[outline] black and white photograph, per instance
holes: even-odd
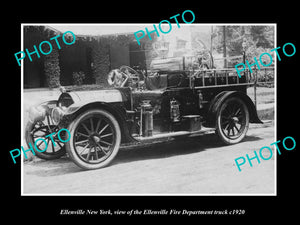
[[[276,56],[271,51],[275,46],[276,24],[184,24],[168,23],[157,26],[149,24],[22,24],[24,49],[28,50],[26,57],[22,59],[23,75],[22,105],[23,109],[23,147],[34,151],[27,151],[22,160],[22,194],[28,195],[187,195],[276,195],[276,157],[272,150],[260,148],[276,141],[274,116],[276,112]],[[31,51],[36,43],[37,52]],[[244,68],[234,67],[240,63]]]
[[[297,175],[298,96],[298,63],[297,6],[283,2],[195,2],[194,6],[184,2],[114,2],[62,2],[36,4],[28,2],[13,6],[5,6],[2,16],[2,77],[1,115],[4,168],[2,172],[6,176],[2,181],[5,195],[3,216],[13,222],[18,218],[23,223],[69,223],[96,223],[130,222],[136,219],[143,223],[154,220],[189,224],[191,220],[198,223],[215,223],[215,219],[227,224],[228,219],[241,222],[269,223],[281,219],[292,220],[297,214],[297,206],[292,205],[298,195]]]

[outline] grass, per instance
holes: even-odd
[[[274,103],[275,99],[275,92],[274,88],[261,87],[257,87],[256,94],[257,104],[265,104]],[[254,89],[255,88],[251,87],[247,89],[247,93],[250,98],[254,101]]]
[[[275,91],[274,88],[261,87],[257,87],[256,94],[257,105],[258,111],[257,109],[258,117],[262,120],[274,120],[275,95]],[[247,93],[248,95],[252,100],[254,103],[254,88],[252,87],[250,88],[248,88]]]

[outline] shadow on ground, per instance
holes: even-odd
[[[220,141],[217,135],[211,134],[204,136],[180,139],[175,140],[156,144],[149,146],[139,146],[134,148],[128,149],[121,149],[116,157],[113,162],[108,166],[112,166],[119,164],[130,163],[136,161],[165,158],[182,155],[195,153],[199,152],[206,151],[212,148],[219,148],[224,146],[223,142]],[[47,160],[37,159],[30,162],[26,162],[25,165],[29,165],[34,168],[31,170],[25,170],[26,174],[46,177],[49,176],[54,176],[82,172],[86,171],[82,169],[76,165],[66,156],[63,157],[55,160]],[[242,142],[248,142],[260,140],[261,138],[257,136],[246,136]]]

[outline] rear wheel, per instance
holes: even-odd
[[[245,103],[241,99],[236,97],[232,97],[225,100],[220,107],[217,112],[216,131],[218,135],[223,142],[227,144],[234,144],[240,142],[245,136],[247,132],[249,125],[249,112],[247,107]]]
[[[84,169],[98,169],[107,166],[114,158],[117,154],[119,150],[121,139],[121,133],[119,125],[117,121],[112,114],[104,110],[98,109],[87,111],[79,115],[70,125],[69,130],[71,134],[70,141],[66,143],[66,149],[71,158],[75,164]]]

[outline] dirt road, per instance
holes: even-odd
[[[224,146],[215,135],[209,135],[161,144],[154,146],[121,151],[110,166],[102,169],[90,171],[83,171],[66,157],[52,161],[37,160],[23,163],[23,194],[30,194],[119,194],[275,194],[275,164],[274,153],[272,159],[259,163],[252,159],[253,167],[250,167],[248,163],[240,167],[243,171],[239,172],[234,162],[235,158],[246,155],[254,156],[253,150],[259,151],[262,146],[268,146],[275,141],[273,122],[263,125],[251,125],[246,137],[241,143],[229,146]],[[265,158],[270,154],[267,151]]]

